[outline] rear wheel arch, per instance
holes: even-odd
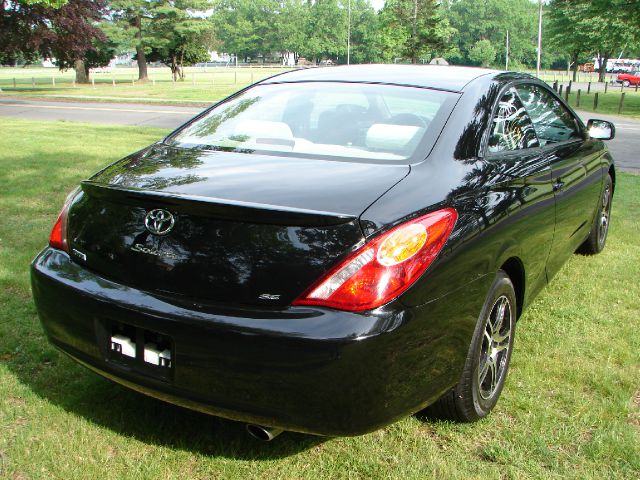
[[[517,306],[516,320],[519,319],[523,309],[525,289],[525,268],[519,257],[511,257],[505,261],[499,269],[503,271],[508,275],[513,285],[515,291]]]

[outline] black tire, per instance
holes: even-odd
[[[472,422],[487,416],[495,406],[500,396],[506,377],[513,347],[517,309],[517,303],[513,285],[509,277],[504,271],[499,270],[489,291],[479,317],[466,360],[462,376],[456,386],[424,411],[426,416],[463,422]],[[498,325],[497,332],[492,327],[496,326],[500,309],[504,304],[502,327]],[[490,377],[492,370],[489,364],[493,364],[493,373],[496,377]],[[503,340],[496,342],[495,338]],[[507,320],[506,326],[503,320]]]
[[[589,235],[585,241],[578,249],[578,253],[585,255],[594,255],[599,253],[605,248],[610,223],[613,192],[613,184],[611,176],[608,174],[605,180],[605,186],[599,200],[597,211]]]

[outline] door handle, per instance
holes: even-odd
[[[557,182],[553,184],[553,191],[558,191],[562,190],[566,183],[559,180]]]

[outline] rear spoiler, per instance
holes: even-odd
[[[149,209],[156,208],[165,208],[173,212],[201,216],[233,220],[277,225],[296,226],[321,226],[338,225],[357,221],[357,217],[341,213],[311,210],[291,207],[224,199],[195,195],[187,195],[165,192],[132,188],[125,188],[86,180],[80,183],[82,190],[91,197]]]

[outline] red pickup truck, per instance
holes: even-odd
[[[626,87],[632,85],[640,85],[640,71],[634,71],[634,72],[619,74],[617,78],[616,82],[621,84]]]

